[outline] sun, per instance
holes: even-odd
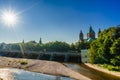
[[[18,20],[18,17],[16,13],[12,10],[6,10],[2,12],[1,19],[2,22],[9,27],[13,27],[17,24]]]

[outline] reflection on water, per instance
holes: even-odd
[[[70,78],[65,77],[57,76],[50,75],[39,73],[27,71],[18,69],[8,68],[7,69],[14,74],[13,75],[14,80],[75,80]]]

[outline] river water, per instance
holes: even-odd
[[[14,69],[14,68],[3,68],[3,69],[0,69],[0,70],[7,70],[7,71],[10,71],[10,73],[12,73],[12,76],[13,77],[12,80],[75,80],[71,78],[68,78],[68,77],[62,77],[62,76],[54,76],[54,75],[43,74],[43,73],[30,72],[30,71],[26,71],[21,69]],[[4,79],[4,80],[11,80],[11,79]],[[2,78],[4,78],[4,76],[2,76]],[[7,76],[6,74],[3,74]],[[1,74],[1,73],[0,73]],[[0,77],[1,77],[1,76]]]

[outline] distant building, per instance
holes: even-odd
[[[42,44],[42,39],[40,37],[39,44]]]
[[[79,38],[79,42],[82,43],[91,42],[96,39],[95,34],[96,36],[94,29],[93,31],[92,26],[90,26],[89,29],[89,31],[88,31],[86,36],[88,37],[85,39],[84,40],[84,35],[81,29],[81,32],[80,30]],[[86,49],[82,49],[81,52],[81,61],[82,63],[86,63],[89,62],[89,56],[87,48]],[[99,27],[98,35],[99,37],[99,35],[101,32],[100,28]]]
[[[90,25],[89,32],[87,34],[87,40],[91,39],[95,39],[95,33],[91,26]]]
[[[81,43],[84,42],[83,36],[84,37],[81,29],[79,36],[79,40]]]
[[[24,40],[21,42],[24,43]]]
[[[92,25],[91,27],[90,25],[89,30],[87,34],[87,39],[84,39],[84,35],[81,29],[79,36],[79,41],[80,43],[87,42],[91,42],[96,39],[95,36],[95,32],[92,28]],[[98,36],[101,31],[99,28]]]

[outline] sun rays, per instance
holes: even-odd
[[[17,14],[14,10],[10,9],[6,9],[6,10],[1,11],[0,19],[3,24],[9,27],[13,27],[18,23],[19,19],[19,15],[17,15]]]

